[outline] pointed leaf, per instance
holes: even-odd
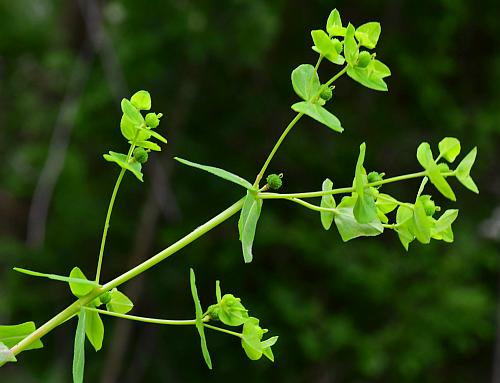
[[[430,146],[427,142],[422,142],[417,149],[417,158],[422,167],[427,171],[427,175],[432,184],[437,188],[440,193],[452,201],[457,201],[454,193],[450,186],[442,174],[439,167],[434,160]]]
[[[335,218],[334,216],[335,223],[343,241],[345,242],[361,236],[376,236],[382,233],[384,229],[378,217],[371,222],[363,224],[361,224],[354,218],[353,209],[356,201],[356,197],[344,197],[336,209]]]
[[[327,21],[326,29],[329,35],[332,36],[339,36],[343,37],[345,36],[346,28],[342,27],[342,24],[340,15],[337,9],[334,9],[330,14]]]
[[[242,338],[241,342],[244,350],[249,359],[254,360],[258,360],[261,358],[263,351],[261,343],[261,340],[264,333],[263,329],[259,325],[259,320],[251,316],[245,323],[243,327]]]
[[[461,147],[460,142],[457,138],[451,137],[446,137],[439,142],[439,148],[440,156],[444,158],[449,162],[452,163],[460,153]]]
[[[92,311],[88,311],[86,315],[85,331],[88,339],[96,351],[99,351],[102,347],[103,340],[104,336],[104,326],[102,320],[97,312]]]
[[[292,109],[297,112],[305,114],[328,127],[333,130],[340,133],[344,130],[342,127],[340,122],[337,117],[332,114],[328,111],[319,105],[308,102],[299,102],[292,105]]]
[[[381,28],[380,23],[376,22],[369,22],[364,24],[357,28],[355,32],[355,36],[361,45],[367,47],[368,49],[372,49],[376,47],[381,32]]]
[[[252,190],[254,189],[253,185],[248,181],[239,176],[222,169],[215,167],[203,165],[186,160],[174,156],[174,159],[183,164],[206,171],[207,172],[215,175],[228,181],[232,182],[241,186],[247,189]]]
[[[134,306],[133,302],[124,294],[115,288],[110,292],[111,296],[110,301],[106,305],[107,310],[113,312],[117,313],[124,314],[128,313]]]
[[[20,342],[25,338],[36,330],[35,322],[30,321],[17,325],[4,325],[0,326],[0,342],[9,348],[13,347]],[[36,340],[28,346],[25,350],[38,349],[43,347],[41,340]]]
[[[347,74],[354,80],[366,87],[374,90],[381,91],[387,91],[388,89],[387,85],[383,79],[386,77],[390,76],[391,72],[387,66],[378,60],[372,59],[366,68],[362,68],[355,66],[349,66],[347,70]]]
[[[143,141],[149,139],[151,136],[162,142],[166,144],[168,143],[167,139],[161,135],[157,132],[153,130],[141,127],[137,128],[143,133],[145,134],[145,137],[139,137],[138,139],[139,141]]]
[[[161,151],[161,147],[157,144],[153,142],[147,141],[138,141],[134,144],[138,147],[141,147],[147,149],[155,151]],[[131,143],[133,142],[129,141],[130,144],[133,144]]]
[[[334,218],[334,212],[326,212],[322,211],[320,214],[321,222],[325,230],[329,230],[333,222]],[[332,209],[336,207],[336,203],[333,195],[329,194],[329,195],[322,195],[320,206],[324,208],[328,208]],[[333,187],[333,184],[331,180],[326,178],[322,185],[322,191],[331,191]]]
[[[363,166],[365,156],[366,144],[362,143],[360,146],[360,150],[356,166],[355,173],[354,186],[357,197],[353,210],[354,216],[359,223],[363,224],[372,222],[377,219],[377,212],[374,197],[365,191],[365,186],[367,183],[365,172]]]
[[[103,156],[105,160],[109,162],[113,162],[117,164],[122,168],[130,171],[143,183],[143,175],[141,171],[142,167],[140,163],[132,159],[129,160],[127,155],[111,151],[109,151],[109,154],[104,154]]]
[[[312,65],[308,64],[303,64],[293,70],[291,77],[293,88],[297,95],[306,101],[313,99],[320,91],[321,86],[318,75],[315,69]]]
[[[415,239],[415,235],[413,233],[413,210],[409,207],[401,204],[398,208],[396,215],[396,221],[397,225],[395,229],[402,244],[408,252],[409,244]]]
[[[256,193],[249,190],[245,198],[241,212],[238,224],[240,240],[242,245],[243,254],[245,263],[251,262],[253,258],[252,250],[257,224],[260,216],[263,200],[256,197]]]
[[[71,291],[75,296],[79,298],[84,296],[88,294],[93,290],[95,286],[91,284],[81,283],[77,280],[87,280],[87,279],[83,272],[77,267],[75,267],[71,270],[70,277],[74,280],[69,282],[69,284]]]
[[[0,342],[0,367],[9,362],[16,362],[17,360],[15,356],[11,351],[9,347],[7,347],[4,343]]]
[[[336,48],[335,44],[326,33],[322,30],[315,30],[311,32],[311,33],[315,46],[315,50],[330,61],[337,64],[339,63],[339,54]]]
[[[141,90],[137,92],[132,96],[130,101],[134,107],[135,107],[139,110],[147,110],[151,109],[151,98],[149,92],[148,92],[144,90]]]
[[[203,323],[203,312],[199,298],[196,286],[195,274],[193,269],[191,267],[190,272],[190,280],[191,290],[195,306],[196,322],[196,327],[198,331],[200,338],[202,353],[205,361],[210,370],[212,368],[212,364],[209,352],[207,346]]]
[[[347,62],[350,66],[355,66],[357,62],[359,54],[359,49],[354,37],[355,33],[355,29],[353,25],[349,23],[346,32],[344,42],[344,55]]]
[[[414,233],[418,241],[425,244],[429,244],[431,237],[431,226],[432,228],[431,219],[426,214],[424,206],[420,197],[416,202],[414,206],[413,221],[413,225]]]
[[[393,211],[398,205],[398,201],[390,195],[382,193],[379,193],[376,200],[376,205],[379,210],[384,214],[387,214]]]
[[[81,309],[78,315],[78,323],[75,335],[73,365],[72,371],[73,375],[73,383],[83,383],[84,374],[85,354],[85,338],[86,318],[87,312],[85,309]]]
[[[137,108],[128,100],[124,98],[121,102],[121,108],[123,113],[130,121],[135,127],[138,127],[144,124],[145,124],[145,122],[144,118]]]
[[[475,146],[463,159],[458,166],[456,170],[456,178],[467,188],[475,193],[480,193],[476,185],[470,175],[471,169],[475,161],[477,153],[477,149]]]
[[[13,270],[24,274],[37,277],[41,277],[64,282],[73,282],[79,284],[86,285],[94,287],[100,286],[94,281],[90,281],[86,279],[68,277],[54,274],[48,274],[29,270],[15,267]]]

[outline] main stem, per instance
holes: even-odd
[[[243,198],[235,203],[173,244],[157,254],[130,270],[109,282],[103,286],[94,290],[86,296],[79,299],[58,314],[21,341],[18,344],[11,348],[11,352],[16,355],[25,350],[30,344],[39,339],[64,322],[79,312],[80,309],[105,292],[124,283],[152,267],[188,245],[237,213],[242,208],[243,202]]]

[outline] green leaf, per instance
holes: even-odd
[[[320,214],[321,222],[325,230],[329,230],[333,222],[334,218],[334,212],[326,212],[322,211]],[[332,209],[336,207],[336,203],[333,195],[329,194],[329,195],[322,195],[320,206],[324,208],[328,208]],[[333,182],[328,178],[323,181],[322,187],[322,191],[331,191],[333,187]]]
[[[263,355],[267,357],[270,361],[274,362],[274,356],[270,346],[273,346],[277,341],[279,336],[275,336],[261,342],[261,344]]]
[[[28,275],[37,277],[41,277],[64,282],[75,282],[73,283],[88,285],[94,287],[100,286],[94,281],[90,281],[86,279],[74,278],[62,276],[54,274],[47,274],[16,267],[12,270]]]
[[[460,163],[455,171],[456,177],[464,186],[475,193],[480,193],[476,185],[470,175],[471,169],[475,161],[477,153],[477,148],[475,147],[468,153]]]
[[[339,54],[336,48],[335,44],[326,33],[322,30],[315,30],[311,32],[311,33],[315,46],[315,50],[330,61],[336,64],[342,65],[344,60]]]
[[[203,323],[203,312],[199,298],[196,286],[195,275],[194,270],[190,267],[190,280],[191,290],[195,306],[196,322],[196,327],[198,331],[200,337],[202,353],[205,361],[210,370],[212,368],[212,364],[209,352],[207,346]]]
[[[35,322],[30,321],[17,325],[4,325],[0,326],[0,342],[9,348],[13,347],[25,338],[36,330]],[[40,340],[36,340],[28,346],[25,350],[38,349],[43,347],[43,344]]]
[[[398,205],[398,201],[390,195],[382,193],[379,193],[376,200],[376,206],[383,214],[387,214],[393,211]]]
[[[218,313],[218,317],[221,322],[229,326],[239,326],[245,323],[248,318],[248,312],[242,304],[240,298],[236,298],[231,294],[225,294],[218,303],[220,309]]]
[[[417,158],[422,167],[427,171],[427,175],[433,185],[437,188],[440,193],[452,201],[457,201],[454,193],[450,186],[442,174],[438,166],[434,160],[430,146],[427,142],[422,142],[417,149]]]
[[[440,156],[444,158],[449,162],[452,163],[456,158],[459,154],[461,149],[460,142],[457,138],[451,137],[446,137],[439,142],[439,148]]]
[[[215,167],[203,165],[186,160],[178,157],[174,157],[174,159],[183,164],[196,168],[200,169],[217,176],[226,180],[232,182],[250,190],[254,190],[253,185],[248,181],[239,176],[222,169]]]
[[[218,279],[216,282],[216,297],[218,304],[221,301],[222,297],[220,285],[220,281]]]
[[[355,36],[361,45],[367,47],[368,49],[372,49],[376,47],[381,31],[380,23],[376,22],[369,22],[364,24],[357,28],[355,32]]]
[[[305,114],[317,121],[325,125],[331,129],[335,131],[340,133],[344,130],[342,127],[340,122],[337,117],[332,114],[321,106],[317,104],[312,103],[303,101],[304,102],[299,102],[292,105],[292,109],[297,112]]]
[[[73,365],[72,371],[73,375],[73,383],[83,383],[84,374],[85,354],[85,340],[86,318],[87,312],[85,309],[81,309],[78,318],[78,323],[75,335]]]
[[[429,216],[426,215],[425,209],[421,199],[419,198],[416,202],[414,206],[413,219],[413,225],[414,233],[418,241],[422,243],[426,244],[430,243],[432,222]]]
[[[96,351],[99,351],[102,347],[103,340],[104,336],[104,326],[102,320],[97,312],[92,311],[88,311],[86,315],[85,330],[87,337],[92,345]]]
[[[396,215],[396,221],[397,225],[395,229],[402,244],[408,252],[409,244],[415,239],[415,235],[413,233],[413,210],[409,207],[401,204],[398,208]]]
[[[9,362],[16,362],[17,360],[15,356],[11,351],[10,348],[1,342],[0,343],[0,367]]]
[[[344,55],[347,62],[350,66],[355,66],[357,62],[359,53],[359,49],[354,37],[355,33],[355,29],[353,25],[349,22],[346,32],[344,42]]]
[[[157,144],[149,141],[138,141],[134,144],[138,147],[141,147],[147,149],[155,151],[161,151],[161,147]],[[133,142],[129,141],[130,144],[133,144],[131,143]]]
[[[454,238],[453,232],[451,226],[458,216],[458,209],[451,209],[445,211],[438,220],[436,220],[431,232],[432,238],[439,240],[442,240],[449,243],[453,242]]]
[[[242,338],[242,346],[246,354],[250,360],[256,360],[260,359],[263,353],[261,342],[262,336],[263,338],[264,331],[259,325],[259,320],[251,316],[245,323],[243,327]]]
[[[84,296],[90,293],[94,289],[95,285],[84,283],[82,283],[78,280],[88,280],[79,267],[75,267],[71,270],[70,277],[74,280],[69,282],[69,284],[71,291],[75,296],[79,298]]]
[[[354,80],[366,87],[374,90],[381,91],[387,91],[388,89],[387,85],[383,79],[386,77],[390,76],[391,72],[387,66],[378,60],[372,59],[366,68],[362,68],[355,66],[349,66],[347,70],[347,74]]]
[[[366,177],[366,173],[363,166],[365,156],[366,144],[362,142],[360,149],[355,171],[354,186],[357,197],[353,210],[354,216],[358,223],[364,224],[372,222],[376,220],[377,212],[374,197],[369,193],[365,192],[365,187],[367,183]]]
[[[335,223],[343,241],[345,242],[361,236],[376,236],[382,233],[384,229],[378,217],[378,216],[371,222],[363,224],[358,223],[353,214],[353,208],[356,201],[356,197],[344,197],[336,209],[335,218],[334,216]]]
[[[167,139],[155,131],[150,129],[139,127],[137,128],[143,133],[147,134],[149,136],[141,137],[140,137],[137,139],[141,141],[149,139],[150,137],[151,136],[162,142],[166,144],[168,143]]]
[[[139,110],[147,110],[151,109],[151,98],[149,92],[148,92],[144,90],[141,90],[137,92],[132,96],[130,101],[133,106]]]
[[[297,95],[306,101],[309,101],[319,94],[321,85],[318,75],[315,69],[312,65],[308,64],[302,64],[292,71],[291,77],[293,88]]]
[[[133,160],[128,161],[128,157],[127,155],[111,151],[109,151],[109,154],[104,154],[103,156],[105,160],[109,162],[113,162],[117,164],[122,168],[131,171],[136,177],[138,179],[143,183],[143,175],[141,171],[142,167],[140,163]]]
[[[126,115],[122,115],[120,123],[120,127],[122,135],[126,138],[126,139],[131,141],[135,139],[135,136],[137,129],[135,125]]]
[[[342,27],[342,24],[340,15],[337,9],[334,9],[330,14],[327,21],[326,29],[329,35],[332,36],[339,36],[344,37],[346,32],[346,28]]]
[[[142,115],[136,107],[128,100],[124,98],[121,102],[121,108],[123,113],[130,121],[135,127],[138,127],[145,123],[144,117]]]
[[[260,215],[263,202],[262,199],[257,198],[256,193],[250,190],[248,190],[244,201],[239,220],[238,225],[240,241],[241,241],[243,254],[245,263],[250,263],[253,258],[252,249],[257,225]]]
[[[134,306],[133,302],[129,299],[126,295],[114,288],[110,293],[111,295],[111,299],[106,305],[107,310],[116,313],[125,314],[132,310]]]

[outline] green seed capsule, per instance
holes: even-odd
[[[142,164],[148,161],[148,153],[144,148],[140,147],[139,147],[134,150],[133,156],[136,161]]]
[[[434,216],[432,215],[436,212],[437,208],[434,202],[431,198],[433,198],[429,195],[423,195],[419,198],[422,202],[427,216]]]
[[[325,87],[327,88],[324,88],[320,96],[323,100],[327,101],[331,99],[332,97],[332,89],[329,87]]]
[[[370,53],[366,51],[362,51],[359,55],[357,66],[361,68],[366,68],[370,62],[371,60],[371,55]]]
[[[332,41],[334,45],[336,51],[339,55],[342,52],[343,46],[342,42],[336,38],[332,40]]]
[[[101,304],[106,304],[110,302],[111,300],[111,294],[108,290],[108,292],[106,292],[99,297]]]
[[[159,115],[158,115],[154,113],[148,113],[145,118],[145,121],[146,123],[149,127],[154,129],[155,128],[159,125]]]
[[[379,173],[375,171],[371,171],[367,176],[367,181],[370,183],[382,181],[385,174],[386,173]]]
[[[207,311],[207,315],[209,316],[211,320],[218,321],[219,321],[219,316],[220,308],[218,304],[214,304],[210,306],[209,306]]]
[[[271,174],[267,177],[266,181],[270,188],[274,190],[278,190],[282,185],[282,177],[279,175],[275,174]]]

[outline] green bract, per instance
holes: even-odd
[[[10,348],[14,346],[36,330],[35,322],[27,322],[17,325],[0,325],[0,342],[7,347]],[[42,342],[38,339],[25,348],[27,350],[43,348]],[[1,365],[1,359],[0,362]]]
[[[297,112],[305,114],[317,121],[323,124],[333,130],[340,133],[344,130],[342,127],[340,122],[337,117],[321,106],[317,104],[312,103],[303,101],[292,105],[292,109]]]
[[[251,262],[253,258],[252,248],[257,224],[260,216],[262,205],[262,199],[257,198],[256,194],[253,190],[248,190],[243,204],[239,220],[238,222],[239,236],[242,246],[243,255],[245,263]]]
[[[293,71],[291,76],[293,88],[296,94],[304,100],[309,101],[313,99],[314,97],[319,95],[321,86],[318,75],[315,69],[312,65],[308,64],[303,64],[298,67]]]
[[[119,165],[123,169],[131,171],[136,177],[138,179],[143,183],[143,175],[141,171],[142,167],[141,163],[134,161],[125,154],[117,153],[118,152],[109,151],[109,154],[104,154],[103,156],[106,161],[113,162]]]
[[[11,351],[9,347],[7,347],[4,343],[0,342],[0,367],[9,362],[16,362],[17,360],[14,355]]]
[[[109,292],[109,301],[105,302],[107,310],[113,312],[117,313],[124,314],[128,313],[132,309],[134,305],[130,299],[126,295],[115,288]]]
[[[332,36],[345,36],[346,28],[342,27],[342,24],[340,15],[337,9],[334,9],[330,14],[327,21],[326,29],[329,35]]]
[[[262,329],[259,325],[259,319],[251,317],[244,323],[241,343],[244,350],[249,359],[254,360],[258,360],[264,355],[270,360],[274,362],[274,356],[271,348],[276,342],[278,338],[277,335],[262,342],[262,337],[267,331],[266,329]]]
[[[376,22],[369,22],[362,25],[356,29],[355,34],[356,39],[359,41],[360,45],[367,47],[368,49],[372,49],[376,47],[381,31],[380,23]]]
[[[221,296],[220,282],[217,280],[216,286],[216,290],[217,304],[218,310],[216,310],[218,315],[218,319],[223,323],[229,326],[237,326],[241,325],[246,322],[249,317],[248,312],[243,305],[240,298],[236,298],[231,294],[226,294],[223,296]]]
[[[476,185],[470,175],[471,169],[475,161],[477,153],[477,148],[473,148],[460,163],[457,168],[455,172],[457,179],[467,188],[476,193],[480,193]]]
[[[200,342],[203,356],[206,363],[210,370],[212,368],[212,364],[210,355],[207,346],[203,323],[203,313],[197,290],[194,270],[191,267],[190,272],[190,282],[192,295],[195,306],[196,323],[196,327],[198,331],[200,338]]]
[[[151,108],[151,98],[149,92],[148,92],[144,90],[141,90],[137,92],[131,97],[130,101],[133,106],[139,110],[150,110]]]
[[[321,222],[325,230],[329,230],[333,221],[334,217],[334,211],[321,211],[320,214]],[[324,208],[333,209],[337,206],[334,198],[332,194],[322,195],[320,207]],[[322,191],[331,191],[333,187],[333,182],[327,178],[322,184]]]

